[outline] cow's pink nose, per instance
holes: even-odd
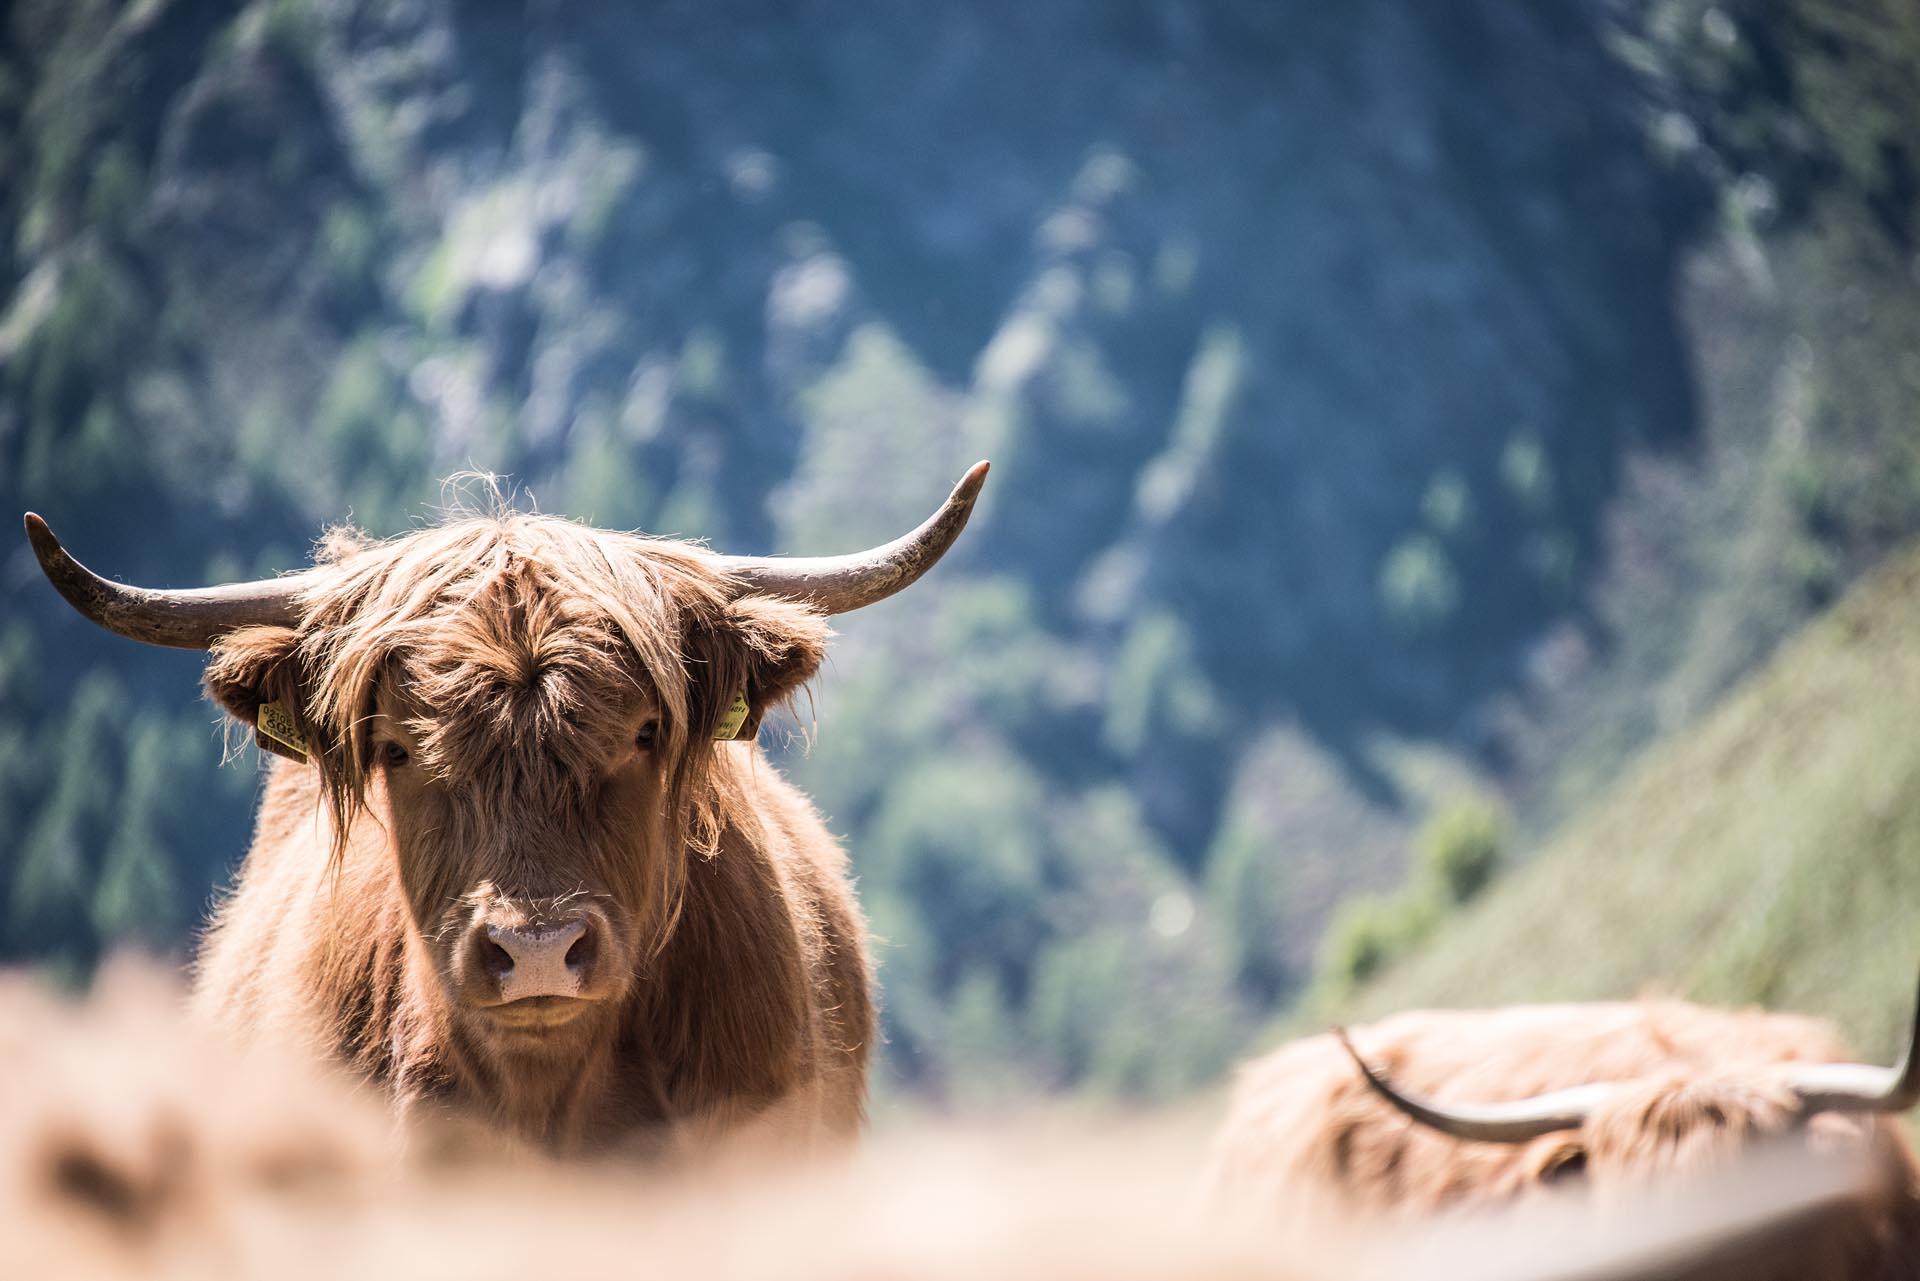
[[[590,917],[578,916],[567,920],[513,928],[499,925],[485,926],[486,942],[480,948],[484,970],[497,982],[502,1003],[538,996],[587,996],[601,948]]]

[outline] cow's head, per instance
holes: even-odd
[[[1589,1177],[1598,1185],[1637,1183],[1655,1175],[1703,1169],[1727,1161],[1753,1144],[1800,1136],[1818,1146],[1863,1149],[1895,1159],[1905,1180],[1913,1176],[1906,1150],[1878,1120],[1920,1104],[1920,1004],[1917,1000],[1904,1055],[1893,1069],[1854,1063],[1750,1062],[1705,1072],[1663,1068],[1632,1079],[1601,1081],[1507,1102],[1443,1103],[1405,1093],[1362,1055],[1342,1028],[1335,1033],[1375,1093],[1415,1122],[1456,1138],[1490,1143],[1534,1145],[1533,1177],[1543,1182],[1574,1173]]]
[[[275,750],[312,762],[333,819],[333,856],[378,840],[394,864],[415,932],[464,1028],[502,1047],[534,1050],[598,1025],[669,936],[679,911],[688,855],[710,852],[729,823],[755,821],[737,809],[727,776],[743,767],[726,742],[753,738],[764,710],[787,699],[819,668],[828,635],[826,616],[864,607],[908,586],[940,558],[965,525],[987,469],[973,467],[934,516],[907,536],[866,553],[819,559],[721,557],[694,545],[594,529],[553,517],[507,512],[455,521],[381,542],[338,532],[324,542],[314,568],[281,579],[187,591],[155,591],[106,582],[69,557],[40,518],[27,516],[28,535],[50,580],[78,610],[113,632],[152,644],[211,650],[206,686],[221,704]]]

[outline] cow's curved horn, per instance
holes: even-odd
[[[197,589],[155,590],[111,582],[89,570],[66,551],[43,519],[30,511],[23,517],[28,538],[47,578],[74,608],[100,626],[125,637],[155,645],[188,649],[206,649],[219,637],[238,628],[257,625],[294,626],[299,620],[294,598],[303,585],[303,575]]]
[[[843,614],[877,602],[911,585],[940,559],[965,527],[990,465],[982,460],[967,471],[939,510],[913,531],[881,547],[841,556],[805,558],[719,556],[720,567],[744,585],[746,591],[806,602],[829,614]]]
[[[1920,997],[1916,998],[1915,1011],[1904,1052],[1898,1064],[1891,1068],[1856,1063],[1814,1064],[1796,1068],[1786,1082],[1799,1100],[1806,1115],[1824,1111],[1847,1112],[1895,1112],[1908,1110],[1920,1102],[1920,1059],[1915,1054],[1916,1041],[1920,1041]]]
[[[1356,1050],[1343,1027],[1333,1032],[1371,1086],[1384,1099],[1417,1122],[1456,1137],[1506,1143],[1524,1142],[1548,1133],[1577,1127],[1618,1087],[1615,1083],[1594,1083],[1504,1103],[1488,1104],[1442,1105],[1399,1091]],[[1920,1038],[1920,999],[1918,995],[1905,1050],[1897,1066],[1889,1068],[1851,1062],[1797,1065],[1783,1079],[1799,1103],[1802,1117],[1821,1112],[1899,1112],[1920,1104],[1920,1055],[1915,1054]]]
[[[1600,1082],[1546,1093],[1525,1099],[1499,1103],[1443,1105],[1399,1091],[1357,1051],[1344,1028],[1334,1028],[1334,1034],[1376,1093],[1404,1114],[1430,1128],[1459,1138],[1493,1142],[1522,1143],[1552,1132],[1579,1128],[1585,1120],[1617,1087],[1615,1083]]]

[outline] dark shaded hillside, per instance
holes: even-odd
[[[189,583],[289,567],[326,522],[398,531],[440,502],[439,478],[468,465],[510,474],[547,509],[751,550],[835,550],[890,536],[921,516],[974,457],[996,470],[964,548],[906,604],[845,621],[809,755],[789,762],[853,846],[884,950],[893,1067],[919,1089],[954,1098],[1069,1084],[1140,1094],[1175,1090],[1216,1070],[1262,1009],[1297,986],[1328,907],[1346,890],[1392,881],[1414,825],[1453,794],[1497,786],[1539,827],[1673,716],[1702,704],[1905,529],[1920,507],[1905,429],[1917,393],[1896,357],[1918,311],[1899,281],[1913,226],[1901,184],[1915,124],[1897,73],[1920,43],[1894,9],[1839,27],[1822,4],[1517,6],[1495,3],[982,5],[855,14],[835,5],[188,4],[32,1],[8,11],[0,71],[0,252],[0,507],[40,509],[88,561],[130,579]],[[244,841],[250,766],[222,770],[189,658],[130,652],[63,613],[17,542],[0,563],[11,606],[0,626],[0,950],[82,967],[115,936],[178,940]],[[1789,348],[1804,380],[1786,387],[1760,369]]]
[[[1830,603],[1857,573],[1914,534],[1920,471],[1920,291],[1915,288],[1920,211],[1908,176],[1920,148],[1920,12],[1897,4],[1845,5],[1807,1],[1723,6],[1698,3],[1646,4],[1613,40],[1623,58],[1654,76],[1653,140],[1711,177],[1719,192],[1716,222],[1675,277],[1675,304],[1699,391],[1698,431],[1682,449],[1635,456],[1607,526],[1603,571],[1585,595],[1585,624],[1553,629],[1530,661],[1520,690],[1489,708],[1495,734],[1533,780],[1518,793],[1538,830],[1595,796],[1639,747],[1694,720],[1810,613]]]

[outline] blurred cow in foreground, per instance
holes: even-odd
[[[1367,1028],[1294,1042],[1244,1070],[1227,1123],[1217,1140],[1210,1183],[1221,1202],[1297,1212],[1304,1195],[1350,1211],[1413,1215],[1523,1202],[1549,1188],[1577,1189],[1601,1207],[1641,1195],[1653,1184],[1708,1187],[1739,1160],[1763,1150],[1800,1162],[1821,1154],[1857,1157],[1872,1174],[1858,1189],[1794,1228],[1790,1243],[1709,1276],[1873,1278],[1920,1277],[1920,1177],[1898,1115],[1920,1099],[1920,1069],[1912,1045],[1893,1070],[1849,1062],[1835,1031],[1823,1022],[1791,1015],[1651,1002],[1404,1013]]]
[[[627,1162],[550,1162],[428,1117],[399,1130],[378,1100],[305,1057],[262,1046],[244,1053],[180,1018],[169,982],[115,963],[83,1009],[54,1001],[15,977],[0,981],[0,1277],[61,1277],[61,1281],[126,1277],[408,1277],[527,1277],[555,1272],[734,1281],[845,1281],[849,1276],[931,1281],[990,1276],[1007,1281],[1416,1281],[1693,1281],[1702,1263],[1740,1260],[1777,1247],[1780,1229],[1850,1193],[1860,1174],[1842,1162],[1792,1170],[1734,1169],[1709,1189],[1624,1204],[1620,1218],[1597,1217],[1585,1203],[1543,1204],[1494,1218],[1382,1226],[1319,1213],[1249,1218],[1204,1215],[1191,1201],[1200,1144],[1189,1126],[1110,1121],[1096,1131],[1060,1121],[973,1133],[896,1131],[849,1159],[813,1166],[642,1173]]]
[[[128,587],[99,578],[70,557],[36,515],[25,524],[45,573],[77,610],[115,633],[152,644],[211,650],[205,683],[214,698],[276,754],[250,852],[199,956],[197,1008],[242,1041],[331,1051],[414,1113],[463,1112],[550,1152],[682,1144],[743,1128],[779,1131],[797,1148],[856,1129],[862,1116],[874,1017],[863,927],[840,849],[813,809],[762,757],[754,740],[763,711],[788,699],[820,666],[829,634],[826,617],[877,602],[916,581],[961,533],[986,473],[979,463],[921,528],[872,552],[815,560],[727,557],[694,545],[594,529],[545,516],[501,511],[379,541],[336,531],[312,568],[281,579],[177,592]]]
[[[624,1163],[548,1162],[426,1118],[400,1129],[370,1092],[302,1057],[263,1046],[245,1054],[178,1016],[171,987],[151,972],[114,964],[85,1008],[56,1002],[14,977],[0,981],[0,1278],[236,1277],[523,1278],[554,1273],[740,1281],[844,1281],[852,1276],[934,1281],[989,1277],[1004,1281],[1414,1281],[1676,1281],[1776,1251],[1800,1222],[1853,1191],[1862,1173],[1844,1161],[1728,1170],[1710,1186],[1618,1205],[1619,1215],[1595,1215],[1590,1203],[1551,1199],[1496,1217],[1382,1226],[1320,1211],[1243,1217],[1205,1215],[1191,1202],[1201,1143],[1190,1128],[1110,1119],[1098,1131],[1058,1121],[976,1133],[893,1131],[854,1158],[798,1168],[702,1170],[680,1176]]]

